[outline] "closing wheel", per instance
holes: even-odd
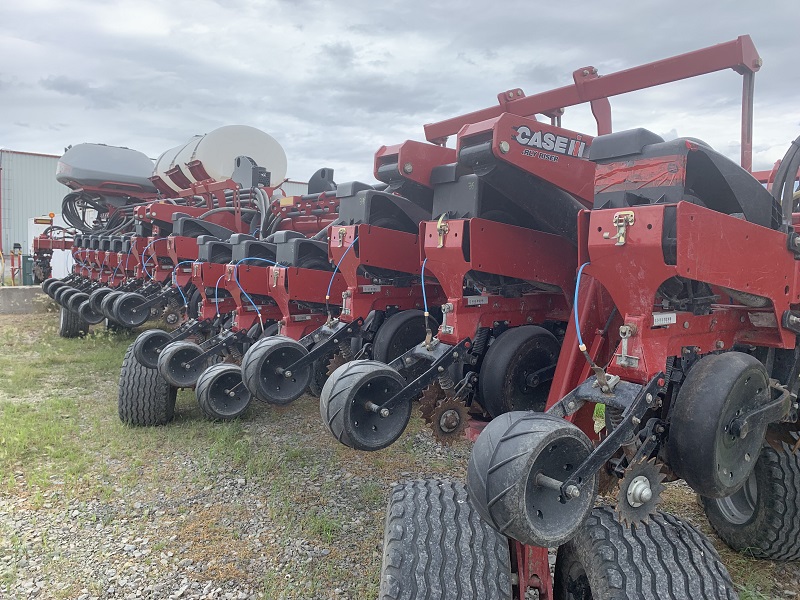
[[[116,322],[115,318],[112,311],[114,302],[126,292],[115,290],[103,296],[100,302],[100,312],[109,320]]]
[[[148,300],[141,294],[133,292],[124,294],[115,300],[112,308],[114,319],[123,326],[130,328],[140,326],[150,318],[150,308],[139,308]]]
[[[740,351],[702,357],[690,370],[678,394],[673,407],[667,451],[671,468],[702,496],[719,498],[731,495],[743,485],[752,470],[763,443],[767,424],[755,422],[738,436],[733,423],[738,417],[769,401],[770,393],[766,369],[758,359]]]
[[[320,411],[323,422],[333,436],[342,443],[354,449],[372,451],[387,447],[399,438],[409,422],[412,407],[410,399],[404,400],[384,414],[370,410],[370,405],[380,405],[402,390],[406,383],[404,378],[395,370],[380,362],[358,360],[344,364],[333,372],[323,388],[320,398]]]
[[[312,376],[313,365],[309,364],[293,371],[285,370],[295,362],[307,355],[307,350],[299,342],[284,336],[272,336],[260,340],[251,347],[242,359],[242,372],[245,385],[252,395],[260,400],[277,405],[286,405],[300,397],[307,389]]]
[[[450,481],[425,480],[409,482],[394,488],[387,508],[379,600],[455,600],[480,599],[511,600],[513,596],[510,558],[508,541],[485,524],[470,505],[463,484]]]
[[[120,374],[118,394],[118,412],[120,420],[124,423],[137,426],[153,426],[166,424],[173,419],[177,392],[176,388],[170,386],[159,374],[157,370],[146,368],[137,361],[133,352],[133,343],[126,350]]]
[[[330,364],[339,353],[334,349],[314,362],[313,374],[309,383],[309,393],[314,397],[319,398],[322,390],[329,376],[329,372]]]
[[[800,559],[800,456],[788,445],[783,442],[779,451],[767,445],[763,447],[753,470],[743,486],[728,497],[718,499],[712,498],[702,498],[707,518],[718,535],[732,548],[757,558],[785,561]]]
[[[250,404],[252,396],[247,388],[243,385],[241,367],[230,363],[220,363],[211,366],[202,373],[197,382],[197,386],[195,391],[199,406],[206,417],[215,420],[232,420],[244,413]]]
[[[155,369],[158,367],[158,359],[162,349],[171,342],[171,338],[170,334],[162,330],[152,329],[143,332],[137,337],[133,344],[133,351],[136,358],[142,365],[148,368]]]
[[[66,308],[78,314],[81,304],[82,304],[89,299],[89,294],[80,291],[75,294],[71,294],[66,302]]]
[[[608,507],[596,507],[571,540],[559,548],[555,567],[554,600],[628,599],[633,598],[644,600],[681,599],[733,600],[739,598],[728,572],[713,546],[699,530],[667,513],[658,513],[647,527],[627,528],[617,520],[612,509]]]
[[[594,449],[589,438],[576,426],[561,418],[546,414],[520,411],[503,414],[489,423],[475,442],[468,463],[467,484],[473,504],[485,520],[501,533],[526,544],[545,547],[555,547],[569,539],[581,525],[592,508],[597,491],[598,477],[597,473],[574,489],[575,494],[565,502],[561,501],[560,486]]]
[[[203,348],[197,344],[186,341],[175,341],[164,347],[158,358],[157,370],[170,385],[180,388],[194,387],[199,377],[208,365],[209,361],[207,357],[200,360],[195,360],[204,353]]]
[[[73,338],[83,336],[88,332],[89,324],[80,317],[80,315],[61,306],[59,318],[59,336],[65,338]]]
[[[506,412],[530,410],[543,411],[545,407],[553,374],[542,372],[555,364],[561,347],[554,335],[542,327],[534,326],[522,326],[507,330],[496,339],[489,348],[481,366],[479,384],[480,403],[493,418]]]

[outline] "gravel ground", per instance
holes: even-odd
[[[17,395],[0,385],[0,408],[20,407],[64,425],[61,444],[78,448],[78,456],[62,457],[54,447],[29,444],[33,450],[11,465],[0,481],[0,598],[77,598],[81,600],[114,598],[225,599],[361,599],[377,597],[385,506],[392,486],[406,480],[428,477],[463,478],[469,450],[466,440],[445,448],[436,444],[423,424],[415,417],[403,438],[390,449],[370,454],[358,453],[341,446],[322,429],[316,400],[306,396],[287,408],[254,405],[245,419],[228,425],[204,421],[190,392],[180,394],[176,421],[164,428],[136,429],[121,426],[116,415],[116,374],[111,367],[79,379],[67,360],[50,368],[45,380],[49,395],[37,388]],[[748,560],[727,551],[714,539],[735,579],[748,585],[744,598],[800,598],[800,567]],[[88,340],[61,341],[49,350],[38,345],[55,334],[51,322],[43,330],[0,316],[0,328],[14,326],[15,352],[21,360],[49,360],[48,352],[81,351]],[[708,531],[708,526],[688,487],[672,484],[665,506]],[[106,337],[93,342],[118,365],[129,340]],[[6,440],[0,439],[1,460]],[[761,573],[753,584],[752,570]],[[0,361],[0,372],[10,367]]]

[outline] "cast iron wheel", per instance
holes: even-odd
[[[463,484],[450,481],[427,480],[410,482],[394,487],[387,509],[379,600],[452,600],[483,599],[512,600],[511,564],[507,539],[488,527],[471,507]]]
[[[189,388],[194,387],[201,373],[207,368],[209,361],[208,357],[199,360],[195,360],[203,354],[203,348],[197,344],[186,341],[175,341],[166,345],[162,350],[158,358],[157,370],[169,384],[178,388]]]
[[[791,447],[783,443],[780,451],[768,445],[763,447],[753,470],[743,486],[737,491],[725,498],[702,498],[707,518],[714,529],[723,540],[735,550],[744,552],[756,558],[784,561],[800,559],[800,455],[792,451]]]
[[[59,336],[65,338],[71,338],[80,337],[86,334],[89,328],[89,324],[80,317],[80,315],[66,308],[61,307],[59,321]]]
[[[245,386],[255,398],[271,404],[286,405],[300,397],[307,389],[312,376],[313,365],[310,364],[290,372],[284,370],[309,352],[298,342],[285,336],[276,336],[261,339],[251,347],[242,359],[242,373]]]
[[[753,356],[739,352],[727,352],[723,354],[704,356],[691,368],[682,385],[673,406],[667,450],[670,467],[691,487],[702,496],[719,498],[731,495],[743,485],[752,470],[762,446],[767,424],[754,424],[744,438],[735,435],[730,427],[736,417],[768,401],[770,396],[767,372],[762,363]]]
[[[114,290],[103,297],[100,302],[100,311],[108,320],[116,322],[112,311],[113,305],[117,298],[124,294],[125,292]]]
[[[170,334],[165,331],[157,329],[152,329],[143,332],[137,337],[133,344],[133,348],[134,354],[139,363],[148,368],[153,369],[158,369],[158,359],[162,349],[172,341]]]
[[[598,475],[593,473],[591,481],[583,482],[578,497],[562,503],[559,490],[546,485],[540,476],[565,481],[593,450],[592,443],[582,430],[565,420],[548,414],[518,411],[504,414],[490,422],[479,436],[473,447],[468,464],[467,485],[473,505],[487,522],[504,535],[534,546],[555,547],[569,539],[581,525],[593,507],[598,485]]]
[[[65,303],[66,308],[78,314],[80,306],[89,299],[89,294],[80,291],[75,294],[71,294]]]
[[[55,294],[58,290],[63,288],[68,287],[69,284],[60,280],[58,280],[51,283],[46,291],[47,294],[53,299],[55,299]]]
[[[481,404],[493,418],[506,412],[527,410],[544,411],[550,387],[551,377],[538,381],[531,381],[531,376],[538,371],[555,364],[561,347],[554,335],[542,327],[534,326],[522,326],[507,330],[495,339],[487,351],[480,370],[479,391]]]
[[[343,444],[358,450],[374,451],[387,447],[399,438],[409,422],[412,406],[409,399],[391,409],[389,415],[384,417],[367,409],[367,401],[380,405],[405,387],[405,379],[395,370],[381,362],[357,360],[342,365],[333,372],[323,388],[320,398],[320,411],[323,422],[331,434]]]
[[[121,368],[118,392],[118,412],[120,420],[128,425],[141,426],[153,426],[166,424],[173,419],[177,390],[169,385],[159,374],[157,370],[146,368],[135,359],[132,343],[127,349]]]
[[[210,366],[202,373],[198,380],[195,392],[199,406],[206,417],[213,420],[232,420],[243,414],[250,404],[252,396],[243,384],[241,367],[230,363],[221,363]]]
[[[573,538],[559,548],[555,567],[554,600],[626,600],[630,598],[641,600],[681,599],[734,600],[738,597],[729,574],[713,546],[698,529],[667,513],[659,513],[652,518],[649,526],[626,527],[619,522],[611,508],[605,506],[595,508]]]
[[[139,307],[148,300],[141,294],[133,292],[124,294],[117,298],[114,302],[112,309],[115,320],[122,325],[129,328],[138,327],[147,321],[150,317],[150,308],[143,309]]]

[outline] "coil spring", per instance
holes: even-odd
[[[605,419],[607,428],[609,429],[609,433],[613,432],[621,423],[623,419],[623,410],[619,408],[606,405],[605,410]]]
[[[352,359],[353,355],[349,342],[340,342],[339,346],[340,354],[344,360],[349,361]]]
[[[438,383],[442,390],[450,390],[455,387],[455,383],[453,379],[446,373],[445,373],[438,376]]]
[[[472,352],[474,355],[481,356],[484,352],[486,348],[488,341],[490,332],[490,328],[480,328],[476,334],[473,344]]]

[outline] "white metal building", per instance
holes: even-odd
[[[7,257],[14,244],[19,243],[22,247],[22,254],[29,254],[32,242],[29,231],[29,219],[46,215],[51,212],[60,215],[62,199],[70,191],[67,187],[57,182],[55,176],[59,156],[0,149],[0,247]]]

